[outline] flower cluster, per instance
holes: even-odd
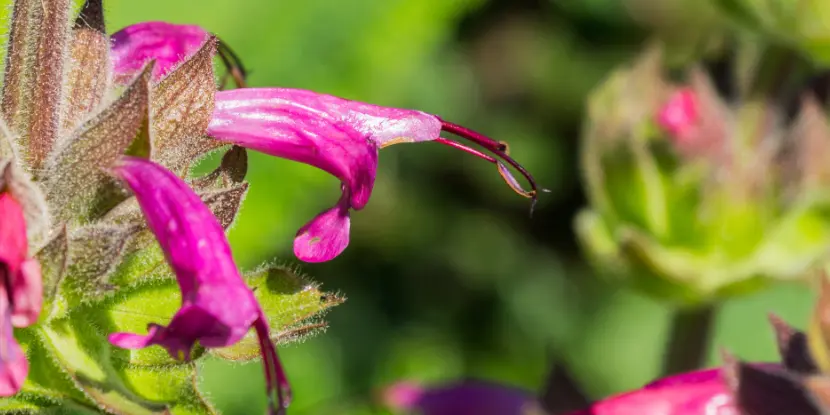
[[[304,90],[281,88],[247,88],[239,60],[227,46],[201,27],[155,22],[137,24],[107,36],[101,0],[87,0],[71,24],[71,0],[15,0],[13,9],[0,107],[0,218],[0,277],[5,295],[0,295],[0,395],[7,396],[3,409],[35,411],[54,406],[79,406],[117,413],[155,413],[181,405],[201,413],[213,411],[193,387],[193,359],[211,351],[221,357],[250,356],[249,347],[258,348],[263,361],[270,413],[283,413],[290,400],[290,390],[273,343],[304,334],[320,326],[304,323],[343,299],[324,295],[288,270],[269,268],[244,276],[235,264],[224,232],[234,219],[246,189],[247,149],[316,166],[341,180],[341,200],[299,229],[293,246],[298,259],[313,262],[332,260],[349,245],[349,211],[362,209],[369,201],[376,175],[379,149],[396,143],[434,141],[468,152],[494,164],[512,189],[535,201],[537,188],[530,174],[508,156],[506,145],[421,111],[382,107]],[[269,289],[251,287],[273,278],[304,305],[293,315],[267,299]],[[210,152],[228,148],[219,167],[207,176],[195,177],[189,168]],[[225,64],[229,74],[240,89],[218,90],[213,66],[216,56]],[[483,152],[440,136],[442,132],[453,133],[482,147]],[[168,390],[155,381],[162,363],[171,378]],[[528,178],[531,190],[524,190],[512,174],[511,168]],[[152,345],[162,346],[175,361],[154,352]],[[175,308],[172,319],[155,311]],[[250,328],[256,333],[256,345],[250,346]],[[40,366],[27,377],[29,363]],[[27,329],[18,333],[16,342],[12,327]],[[105,336],[115,348],[101,344]]]

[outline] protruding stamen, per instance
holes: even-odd
[[[444,120],[438,117],[442,124],[442,130],[469,140],[489,150],[506,153],[507,149],[507,145],[505,143],[494,140],[473,130]]]
[[[219,39],[217,51],[218,56],[222,61],[226,68],[227,72],[222,78],[220,84],[220,89],[225,89],[226,84],[229,77],[233,79],[237,88],[243,88],[247,86],[246,82],[247,72],[241,60],[238,56],[227,44],[227,43]]]
[[[435,141],[461,150],[474,155],[497,165],[500,174],[506,183],[518,194],[531,199],[531,215],[537,201],[539,189],[532,175],[520,164],[508,155],[509,148],[506,143],[494,140],[475,131],[459,125],[445,121],[441,118],[442,130],[472,141],[490,151],[495,157],[453,141],[439,137]],[[519,172],[530,184],[531,190],[524,190],[507,166],[508,164]],[[498,160],[505,161],[506,165]],[[540,190],[547,191],[545,188]]]
[[[460,143],[450,140],[443,138],[438,138],[434,140],[434,141],[463,151],[483,159],[492,163],[497,164],[498,162],[496,159],[480,151],[464,145]]]

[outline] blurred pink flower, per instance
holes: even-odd
[[[674,138],[682,142],[690,139],[697,127],[699,120],[699,103],[695,92],[690,86],[676,90],[659,111],[657,115],[658,124]]]
[[[685,373],[661,379],[645,386],[641,389],[607,398],[594,404],[591,408],[570,415],[739,415],[740,413],[736,407],[730,390],[723,380],[720,368]]]

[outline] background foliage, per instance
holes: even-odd
[[[621,0],[311,0],[301,1],[249,0],[105,0],[110,31],[138,21],[157,20],[199,24],[215,32],[244,58],[253,86],[277,85],[311,89],[384,105],[420,108],[510,142],[513,155],[527,166],[552,193],[543,197],[533,218],[528,218],[527,204],[503,185],[491,165],[437,144],[402,145],[383,150],[378,182],[370,205],[353,216],[351,247],[332,263],[301,266],[328,290],[343,291],[350,299],[327,316],[332,326],[325,335],[280,349],[296,394],[291,414],[384,414],[376,400],[379,388],[401,378],[434,381],[464,377],[496,379],[527,388],[538,388],[554,359],[567,363],[589,393],[599,396],[639,386],[657,375],[670,310],[665,306],[596,277],[586,266],[573,236],[572,217],[585,202],[579,179],[576,153],[586,93],[613,67],[634,55],[648,33],[639,22],[662,23],[660,14],[632,19]],[[337,198],[340,185],[329,175],[304,165],[253,154],[249,176],[252,185],[240,219],[230,235],[240,266],[250,269],[275,256],[292,265],[291,241],[298,227]],[[808,286],[778,284],[775,289],[725,303],[719,312],[716,343],[749,360],[772,359],[775,351],[764,313],[773,310],[791,322],[804,321],[812,302]],[[228,367],[217,362],[205,366],[205,386],[227,415],[259,413],[264,403],[259,364]],[[641,10],[651,10],[661,0],[635,0]],[[706,10],[689,16],[705,18]]]

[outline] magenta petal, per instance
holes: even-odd
[[[171,327],[181,319],[202,331],[203,335],[215,344],[228,345],[238,341],[258,315],[258,306],[251,291],[245,285],[235,264],[223,229],[212,213],[184,181],[157,164],[143,159],[124,157],[112,171],[131,187],[144,213],[148,225],[155,235],[176,275],[182,292],[183,306],[171,323]],[[223,341],[216,340],[216,333],[221,331],[228,337]],[[182,336],[200,337],[187,329]],[[225,331],[217,329],[214,325],[226,325]],[[201,311],[196,312],[191,305]]]
[[[159,330],[160,326],[156,325],[152,325],[149,329],[147,335],[142,335],[131,333],[113,333],[108,336],[110,343],[118,347],[129,349],[140,349],[152,345],[156,332]]]
[[[176,277],[182,293],[182,306],[166,327],[152,324],[146,336],[127,333],[117,333],[110,336],[110,341],[117,346],[139,348],[161,344],[174,358],[187,359],[193,346],[197,341],[207,348],[230,346],[241,340],[254,324],[262,345],[269,397],[278,396],[271,403],[287,404],[287,383],[260,308],[252,292],[244,282],[233,260],[229,244],[217,219],[185,182],[158,164],[141,158],[123,157],[111,171],[122,179],[133,191],[146,219],[149,228],[155,235]]]
[[[25,354],[12,336],[10,328],[7,333],[8,339],[2,339],[5,343],[4,350],[0,356],[0,396],[11,396],[17,393],[23,385],[29,369]],[[9,328],[12,326],[8,322]]]
[[[373,187],[377,168],[377,147],[366,134],[359,131],[345,119],[336,114],[327,113],[327,106],[320,104],[316,107],[311,102],[295,101],[294,98],[314,93],[299,90],[277,89],[244,88],[217,92],[215,109],[207,133],[214,138],[274,156],[297,161],[317,167],[339,178],[348,188],[351,208],[360,209],[367,203]]]
[[[301,260],[308,262],[323,262],[333,259],[345,250],[349,243],[350,218],[348,206],[345,195],[336,206],[321,213],[299,230],[294,242],[294,253]]]
[[[209,37],[209,33],[199,26],[191,25],[181,25],[164,22],[144,22],[125,27],[111,36],[113,43],[111,54],[114,72],[117,78],[124,78],[143,68],[146,63],[151,60],[156,61],[153,71],[153,79],[159,79],[189,56],[196,52]]]
[[[0,326],[0,367],[0,396],[10,396],[18,392],[24,382],[28,372],[28,363],[25,355],[14,337],[9,310],[9,303],[6,296],[6,292],[4,288],[0,288]]]
[[[38,319],[42,306],[42,294],[43,290],[40,264],[34,259],[28,259],[21,263],[19,271],[11,280],[11,295],[12,301],[11,322],[14,327],[27,327],[35,323]]]
[[[669,377],[655,381],[638,390],[611,397],[594,404],[591,408],[571,415],[698,415],[704,414],[723,415],[739,415],[730,391],[723,379],[720,369],[707,369]]]

